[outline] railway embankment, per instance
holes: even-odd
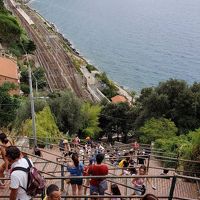
[[[80,97],[85,99],[89,99],[93,101],[98,102],[105,98],[104,94],[99,90],[98,85],[99,80],[95,80],[95,84],[91,84],[91,79],[95,79],[95,75],[91,72],[83,73],[87,70],[83,70],[83,66],[86,66],[88,63],[79,53],[72,45],[68,39],[57,30],[56,26],[47,20],[42,16],[35,10],[31,9],[27,4],[18,5],[18,9],[21,9],[26,15],[25,20],[23,19],[25,15],[23,16],[17,16],[21,19],[22,24],[27,31],[32,40],[36,43],[37,47],[36,56],[40,65],[44,67],[46,72],[47,81],[51,90],[63,89],[67,88],[73,91]],[[114,83],[118,90],[118,94],[125,96],[130,103],[132,98],[126,90]],[[34,23],[26,23],[30,21]],[[14,15],[17,15],[16,10]]]

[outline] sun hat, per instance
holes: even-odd
[[[64,144],[68,143],[68,140],[64,140],[63,143]]]

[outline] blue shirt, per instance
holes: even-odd
[[[82,162],[79,162],[79,164],[76,168],[75,166],[73,167],[68,167],[67,165],[67,170],[70,174],[72,176],[82,176],[83,172],[84,166]]]

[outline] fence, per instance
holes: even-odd
[[[189,199],[195,199],[194,195],[191,193],[195,193],[197,197],[199,190],[198,186],[200,182],[199,178],[189,176],[185,176],[176,174],[176,175],[147,176],[142,177],[145,178],[152,179],[154,183],[158,186],[159,190],[153,192],[161,199],[184,199],[182,200]],[[64,163],[67,159],[63,159],[63,156],[56,154],[44,149],[40,149],[47,155],[51,155],[59,159],[55,161],[38,157],[26,152],[30,156],[36,159],[35,163],[39,165],[43,163],[44,165],[41,170],[46,178],[48,183],[57,180],[61,189],[64,191],[66,185],[64,181],[70,178],[65,176],[65,167]],[[109,184],[116,183],[122,188],[124,192],[121,198],[131,199],[138,198],[137,196],[131,196],[130,193],[135,189],[130,185],[132,185],[130,181],[133,177],[133,176],[123,176],[115,175],[113,171],[122,170],[122,168],[114,167],[110,164],[109,173],[113,176],[107,176],[107,181],[108,179]],[[173,162],[181,161],[182,162],[190,162],[199,163],[198,161],[194,161],[186,160],[175,158],[151,154],[147,157],[149,164],[151,160],[156,160],[160,161],[165,160],[170,160]],[[46,166],[49,162],[55,165],[54,169],[59,168],[59,170],[50,170]],[[148,164],[148,169],[158,169],[162,170],[166,168],[162,167],[153,167]],[[173,172],[181,172],[181,170],[167,168]],[[63,195],[63,199],[68,199],[73,196],[67,195]],[[88,162],[88,157],[84,155],[82,160]],[[104,198],[108,198],[108,199],[112,197],[108,192]],[[8,196],[0,195],[0,198],[8,198]],[[23,146],[23,149],[29,149],[29,147]],[[82,177],[83,179],[87,179],[92,177]],[[181,192],[185,192],[185,195],[181,194]],[[58,149],[58,145],[54,146]],[[197,174],[200,172],[192,172]],[[142,176],[134,176],[136,178]],[[126,158],[123,155],[122,158]],[[80,198],[85,196],[79,196]],[[61,177],[58,176],[61,175]],[[159,194],[162,193],[162,195]],[[142,155],[137,155],[140,156]],[[86,187],[88,186],[83,186]]]
[[[62,197],[63,199],[86,198],[101,198],[108,199],[116,197],[128,199],[134,199],[141,198],[141,196],[132,195],[128,192],[126,191],[130,190],[134,191],[135,189],[133,186],[125,185],[117,181],[113,181],[113,179],[120,179],[129,180],[129,181],[134,178],[158,179],[166,179],[170,181],[170,185],[169,189],[166,194],[156,196],[160,199],[166,199],[170,200],[175,199],[190,200],[194,200],[194,198],[192,198],[184,196],[176,196],[177,190],[176,192],[177,182],[178,182],[183,179],[189,181],[189,180],[196,181],[200,181],[200,178],[191,177],[187,176],[176,175],[170,176],[154,176],[146,175],[142,176],[138,175],[133,176],[135,177],[131,176],[92,176],[92,178],[97,178],[95,179],[103,178],[107,180],[109,184],[114,183],[118,184],[118,185],[122,190],[122,187],[127,188],[121,196],[111,195],[109,190],[107,191],[105,195],[97,195],[99,196],[93,195],[67,195],[63,193]],[[71,178],[72,177],[64,177],[62,173],[60,177],[46,177],[47,183],[50,182],[54,182],[55,180],[59,180],[61,184],[61,190],[65,191],[64,190],[64,181]],[[91,176],[73,176],[73,179],[79,179],[81,178],[85,180],[86,179],[91,179]],[[7,199],[10,197],[7,195],[1,195],[0,198]],[[0,180],[10,180],[6,178],[5,178],[1,178]],[[84,187],[88,187],[88,185],[84,185]],[[37,198],[41,198],[39,195]]]

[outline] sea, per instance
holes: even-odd
[[[33,0],[29,2],[29,6],[37,11],[50,22],[56,26],[59,32],[63,34],[72,44],[82,56],[88,60],[88,62],[96,66],[100,71],[105,72],[110,79],[122,86],[126,89],[140,92],[142,88],[154,86],[157,86],[159,82],[174,78],[184,80],[189,84],[195,82],[200,82],[200,0]]]

